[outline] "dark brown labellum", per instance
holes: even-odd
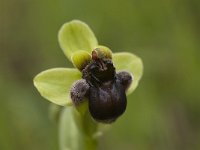
[[[91,114],[94,119],[100,122],[109,123],[114,121],[121,115],[122,115],[126,108],[127,102],[126,98],[125,89],[122,83],[121,78],[116,75],[115,67],[114,67],[112,62],[111,59],[101,58],[96,59],[98,58],[95,52],[92,55],[94,59],[84,70],[83,73],[83,79],[85,79],[89,85],[90,86],[89,91],[88,97],[89,101],[89,110]]]

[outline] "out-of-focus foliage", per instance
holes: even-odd
[[[199,28],[200,24],[200,2],[197,0],[154,0],[150,1],[122,0],[116,1],[112,0],[108,1],[104,0],[99,1],[87,0],[60,0],[56,1],[52,0],[24,0],[12,1],[0,0],[0,103],[0,150],[57,150],[58,148],[56,125],[48,119],[48,110],[49,102],[44,100],[38,93],[33,86],[32,81],[33,77],[40,71],[55,67],[68,67],[73,66],[66,59],[58,45],[57,38],[57,33],[61,25],[65,22],[74,19],[79,19],[87,22],[93,30],[100,43],[111,48],[113,52],[122,51],[129,51],[135,53],[143,59],[144,65],[144,74],[139,86],[135,92],[129,96],[128,107],[126,112],[103,137],[100,142],[99,149],[131,150],[135,149],[144,150],[200,150],[200,96],[199,92],[200,88],[200,41],[200,32]]]

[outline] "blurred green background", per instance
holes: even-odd
[[[128,107],[125,113],[100,140],[99,149],[106,150],[114,149],[119,150],[200,150],[200,32],[200,0],[154,0],[150,1],[140,0],[103,0],[99,1],[89,0],[9,0],[0,0],[0,110],[0,150],[58,150],[57,131],[57,125],[50,120],[48,114],[48,107],[50,103],[42,98],[33,86],[32,81],[33,77],[42,70],[55,67],[68,67],[73,65],[66,58],[59,47],[57,40],[57,33],[62,24],[73,19],[79,19],[88,23],[96,35],[100,43],[109,47],[114,51],[129,51],[135,53],[143,59],[144,65],[144,74],[139,86],[135,92],[129,96]]]

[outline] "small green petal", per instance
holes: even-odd
[[[114,53],[113,56],[113,62],[115,66],[117,71],[126,71],[132,74],[133,76],[133,80],[127,92],[127,94],[131,94],[136,88],[138,84],[140,79],[141,79],[143,72],[143,64],[141,59],[137,56],[131,53],[125,52],[121,52],[123,53]]]
[[[107,58],[112,59],[112,52],[109,48],[105,46],[100,45],[94,48],[96,49],[93,50],[97,51],[97,54],[101,56],[99,56],[97,57],[104,58],[104,57]]]
[[[85,66],[89,64],[92,59],[90,54],[86,51],[81,50],[79,51],[75,51],[77,52],[73,53],[71,59],[74,66],[80,70],[84,69]]]
[[[94,34],[90,28],[87,24],[81,21],[77,20],[74,20],[70,22],[64,24],[59,31],[58,36],[59,43],[64,53],[68,58],[70,60],[73,53],[79,50],[85,50],[91,53],[91,52],[95,46],[99,45],[98,44],[97,40]]]
[[[53,68],[55,69],[50,69],[42,72],[37,75],[34,79],[34,84],[37,89],[42,96],[48,100],[56,104],[64,106],[64,105],[68,105],[72,104],[70,96],[70,89],[73,83],[81,78],[81,74],[78,70],[70,68]]]

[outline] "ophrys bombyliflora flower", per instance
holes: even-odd
[[[77,68],[55,68],[44,71],[38,74],[34,79],[34,84],[35,86],[43,97],[56,104],[64,106],[72,104],[72,98],[74,103],[75,104],[79,104],[84,98],[89,99],[89,106],[91,106],[90,111],[94,119],[104,122],[111,122],[113,121],[124,112],[126,104],[126,98],[125,91],[127,95],[133,92],[137,86],[142,75],[143,69],[143,65],[141,59],[137,56],[133,54],[128,52],[114,53],[107,47],[99,45],[95,36],[91,29],[86,24],[78,20],[74,20],[63,25],[60,30],[58,35],[59,43],[64,53],[67,57],[74,65]],[[99,105],[103,103],[93,103],[95,99],[100,101],[104,99],[101,97],[102,92],[112,93],[108,96],[104,97],[110,103],[106,103],[109,105],[114,104],[110,107],[106,106],[106,107],[100,107],[101,110],[104,108],[106,110],[104,111],[93,112],[98,109],[95,104]],[[81,79],[85,81],[81,85],[85,84],[84,88],[87,89],[81,95],[79,90],[77,95],[77,90],[73,93],[71,89],[77,84],[76,82]],[[100,87],[101,83],[105,83],[101,89],[106,85],[107,89],[101,92],[96,92],[96,96],[89,93],[95,93],[95,87]],[[115,98],[113,97],[118,94],[118,99],[122,100],[117,103],[113,104]],[[134,77],[134,79],[131,83],[131,77]],[[117,107],[119,106],[121,101],[121,107]],[[116,111],[121,108],[119,112]],[[123,81],[122,78],[126,78]],[[113,84],[107,84],[108,82]],[[111,90],[108,92],[108,88]],[[112,94],[113,89],[115,91]],[[120,92],[124,90],[121,94]],[[72,96],[70,93],[71,90]]]

